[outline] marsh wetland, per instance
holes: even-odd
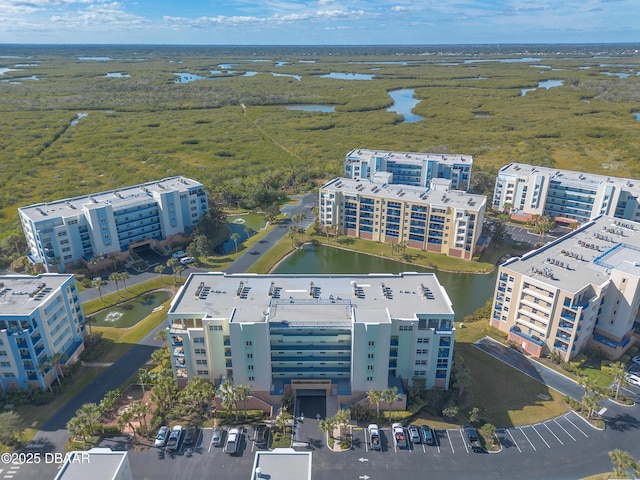
[[[0,229],[3,235],[20,232],[17,207],[178,175],[190,176],[205,184],[213,200],[253,208],[267,205],[284,194],[305,191],[341,173],[345,154],[353,148],[461,153],[474,156],[474,171],[491,177],[506,163],[515,161],[619,176],[640,177],[640,144],[637,136],[640,95],[640,58],[636,45],[465,47],[304,47],[32,46],[0,45]],[[404,115],[388,110],[395,102],[390,93],[412,90],[412,114],[421,119],[408,122]],[[176,82],[177,72],[189,78],[206,77],[204,81]],[[309,105],[332,106],[334,111],[308,111]],[[344,78],[327,78],[338,71]]]

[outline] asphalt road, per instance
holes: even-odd
[[[316,203],[316,197],[310,192],[305,195],[297,197],[300,201],[297,205],[288,205],[282,208],[282,212],[286,214],[287,218],[274,229],[269,232],[257,243],[251,247],[241,256],[226,269],[226,273],[239,273],[246,272],[257,260],[263,254],[269,250],[273,245],[284,237],[288,233],[291,223],[291,217],[298,214],[304,214],[306,217],[304,221],[300,223],[300,226],[305,229],[312,224],[315,219],[313,215],[312,210]]]

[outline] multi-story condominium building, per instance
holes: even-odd
[[[42,203],[20,208],[19,212],[30,253],[30,259],[36,263],[43,263],[47,271],[63,272],[69,267],[80,262],[87,262],[92,258],[105,255],[126,256],[135,247],[148,244],[161,248],[188,232],[208,209],[207,196],[201,183],[187,178],[178,176],[135,186],[47,203]]]
[[[319,193],[319,207],[320,225],[333,226],[342,234],[385,243],[399,243],[405,241],[409,247],[470,260],[481,234],[486,203],[486,197],[450,189],[450,181],[437,179],[431,181],[431,189],[387,184],[383,174],[377,174],[372,181],[356,179],[336,178],[321,187]]]
[[[360,149],[354,149],[347,154],[344,166],[344,173],[345,177],[357,179],[370,179],[378,172],[392,173],[388,183],[424,187],[429,187],[431,180],[440,178],[451,180],[452,189],[468,191],[473,160],[471,155],[400,152]]]
[[[583,173],[517,163],[512,163],[501,168],[496,181],[492,205],[493,209],[501,211],[508,207],[514,215],[525,217],[536,215],[548,216],[561,223],[583,223],[598,215],[608,215],[627,220],[640,221],[640,180]]]
[[[77,361],[79,355],[84,349],[84,324],[85,320],[74,276],[62,274],[45,274],[37,276],[0,276],[0,385],[2,392],[23,388],[48,388],[56,378],[58,365],[53,365],[52,359],[58,358],[61,365]]]
[[[250,385],[253,391],[264,399],[305,388],[319,389],[346,402],[371,390],[383,390],[394,384],[411,385],[418,379],[427,387],[448,388],[452,362],[455,330],[453,325],[454,315],[450,299],[434,274],[306,275],[260,275],[212,273],[192,273],[174,299],[168,313],[168,337],[171,348],[171,362],[179,385],[194,377],[201,377],[217,385],[222,379],[232,379],[235,384]]]
[[[632,344],[634,322],[638,321],[640,294],[640,223],[617,219],[610,216],[600,216],[561,238],[527,254],[520,258],[513,258],[500,266],[492,308],[491,325],[509,334],[509,339],[515,341],[531,354],[538,357],[555,349],[566,362],[586,347],[602,349],[613,359],[620,357]]]

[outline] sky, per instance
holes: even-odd
[[[81,44],[189,44],[212,45],[365,45],[547,43],[627,43],[640,42],[640,0],[285,0],[139,0],[135,1],[71,0],[0,0],[0,43]]]

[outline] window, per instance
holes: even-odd
[[[420,355],[424,355],[428,354],[428,350],[426,349],[418,349],[417,351],[416,349],[416,354]]]
[[[252,382],[255,381],[255,377],[253,376],[249,376],[248,379],[248,381]]]
[[[199,348],[195,348],[194,351],[197,354],[206,354],[206,349]]]
[[[252,359],[253,358],[253,354],[252,353],[248,353],[247,356],[248,359]]]
[[[417,341],[418,344],[428,344],[430,339],[428,338],[418,338]]]
[[[367,379],[368,382],[372,382],[373,381],[373,377],[372,376],[368,376]]]
[[[209,375],[209,371],[207,370],[197,370],[197,374],[200,375]]]
[[[415,365],[427,365],[427,361],[425,360],[416,360],[415,363]]]
[[[193,343],[205,343],[204,337],[194,337],[193,339]]]
[[[207,360],[205,359],[198,359],[197,361],[196,359],[196,364],[199,365],[207,365]]]
[[[254,370],[254,365],[249,365],[248,364],[247,369],[251,371]]]
[[[7,352],[3,350],[0,351],[0,356],[7,356]]]
[[[369,353],[368,355],[368,359],[372,359],[374,358],[374,354],[373,353]]]
[[[426,371],[422,370],[415,370],[414,372],[414,376],[417,377],[426,377]]]
[[[367,368],[367,370],[372,371],[373,371],[374,367],[373,365],[368,365]]]
[[[10,367],[11,365],[11,363],[10,362],[2,361],[4,362],[0,362],[0,366],[3,367]]]
[[[371,347],[375,346],[375,341],[369,341],[368,344],[369,347]]]
[[[252,346],[252,341],[249,340],[245,342],[246,344],[246,346]]]
[[[222,326],[220,325],[209,325],[209,331],[222,331]]]
[[[413,330],[413,326],[411,325],[400,325],[399,327],[399,331],[411,331]]]

